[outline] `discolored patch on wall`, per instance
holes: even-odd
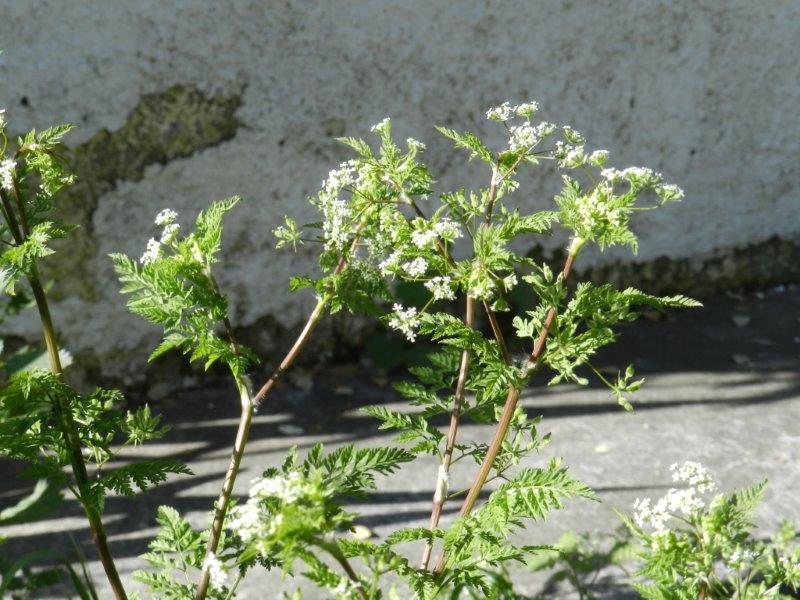
[[[102,197],[123,181],[138,181],[143,179],[146,167],[188,157],[204,149],[216,146],[235,137],[239,124],[235,113],[242,104],[240,94],[208,96],[194,87],[176,84],[161,92],[144,95],[119,130],[102,129],[83,144],[63,150],[66,160],[77,176],[76,184],[62,192],[58,200],[58,209],[63,220],[80,226],[67,242],[66,251],[58,253],[43,265],[45,275],[60,280],[51,293],[56,300],[73,295],[89,301],[98,301],[97,281],[90,263],[96,254],[97,244],[93,237],[92,217]]]

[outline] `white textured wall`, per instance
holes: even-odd
[[[685,188],[688,200],[638,220],[642,260],[723,252],[776,235],[791,240],[800,232],[800,119],[800,2],[763,0],[526,2],[522,1],[238,1],[52,0],[0,0],[0,101],[18,130],[68,120],[80,125],[70,143],[82,144],[102,128],[117,131],[144,97],[179,83],[207,93],[241,96],[234,138],[172,162],[148,166],[141,181],[118,181],[114,190],[102,196],[90,218],[97,245],[90,260],[102,275],[99,296],[91,302],[72,295],[57,304],[57,319],[70,348],[84,352],[90,348],[120,364],[137,365],[156,333],[123,310],[105,257],[109,251],[141,252],[155,211],[169,205],[187,219],[213,199],[240,193],[248,202],[232,216],[226,235],[228,270],[221,279],[235,300],[235,320],[244,326],[267,314],[285,313],[295,323],[307,306],[283,293],[290,272],[310,266],[310,256],[274,252],[269,232],[282,214],[310,215],[306,200],[332,165],[346,156],[331,135],[362,135],[383,116],[392,115],[399,136],[411,135],[428,143],[431,164],[443,186],[477,185],[474,170],[464,177],[461,157],[452,157],[430,126],[445,123],[491,136],[491,126],[481,119],[486,108],[503,100],[538,99],[550,120],[570,123],[586,134],[591,145],[610,149],[614,166],[651,165]],[[533,181],[518,198],[543,207],[552,195],[553,188]]]

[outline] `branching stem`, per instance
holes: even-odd
[[[463,400],[469,368],[470,354],[469,349],[463,349],[461,356],[459,370],[452,406],[449,429],[439,475],[439,479],[448,477],[460,419]],[[447,491],[443,481],[437,481],[436,490],[433,497],[433,504],[430,519],[430,529],[434,529],[438,526],[444,504],[447,498]],[[474,300],[467,296],[466,303],[465,325],[472,328],[474,320]],[[433,548],[432,541],[428,541],[425,546],[421,562],[421,569],[427,569]]]
[[[480,468],[459,512],[459,517],[464,517],[471,512],[485,483],[505,439],[519,400],[521,389],[516,386],[510,386],[501,417],[492,440]],[[541,331],[533,346],[523,373],[526,376],[538,368],[538,362],[544,352],[547,337],[556,317],[556,307],[551,307],[547,314]],[[574,240],[570,247],[565,265],[562,271],[562,280],[566,281],[570,274],[576,257],[583,245],[583,240]],[[446,557],[442,552],[433,572],[441,572],[444,567]]]
[[[430,530],[438,527],[444,504],[447,499],[446,483],[449,478],[449,474],[462,408],[463,400],[469,369],[470,353],[468,349],[463,349],[461,357],[459,371],[453,402],[449,427],[440,471],[438,476],[430,520]],[[484,227],[490,227],[492,222],[494,206],[498,194],[499,172],[496,166],[492,171],[488,202],[484,218]],[[488,316],[504,361],[508,364],[510,360],[507,348],[501,331],[495,315],[488,303],[484,302],[484,307]],[[468,295],[466,300],[465,323],[471,329],[474,323],[474,300]],[[432,541],[428,541],[425,546],[421,562],[421,569],[427,569],[433,548]],[[443,242],[438,240],[443,255],[452,263],[452,259],[446,254]],[[412,203],[418,214],[422,214],[416,203]]]
[[[206,559],[216,553],[236,478],[240,469],[248,438],[254,412],[263,401],[282,375],[289,369],[307,343],[333,297],[333,291],[329,291],[319,299],[300,334],[289,351],[276,369],[255,395],[251,394],[248,383],[238,377],[236,382],[241,396],[241,413],[233,450],[220,495],[216,504],[215,513],[206,549]],[[345,268],[348,258],[356,249],[360,232],[366,222],[362,220],[347,253],[343,254],[333,273],[334,276],[339,275]],[[210,571],[203,568],[195,597],[196,600],[204,600],[207,594],[210,581]],[[224,324],[227,334],[236,354],[238,354],[238,347],[234,338],[231,324],[226,317]],[[211,282],[217,288],[212,276]]]

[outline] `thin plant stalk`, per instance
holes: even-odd
[[[333,297],[333,292],[329,291],[319,299],[297,339],[276,369],[253,397],[247,382],[238,377],[236,382],[241,401],[241,412],[233,449],[216,507],[205,554],[206,559],[214,556],[216,552],[235,483],[248,440],[253,414],[280,378],[291,366],[307,343]],[[195,596],[195,600],[203,600],[207,595],[210,582],[210,570],[203,567]],[[364,224],[363,220],[347,253],[342,256],[333,273],[338,276],[346,266],[348,257],[356,249],[359,233]],[[229,340],[235,349],[237,348],[230,323],[226,319],[225,326]]]
[[[506,438],[509,427],[517,407],[521,391],[518,386],[510,386],[502,414],[487,452],[459,512],[459,518],[463,518],[471,512],[488,477],[497,456]],[[523,368],[525,377],[540,367],[538,363],[545,349],[547,337],[555,321],[556,315],[555,307],[551,307],[547,314],[541,331]],[[571,244],[565,264],[562,271],[562,280],[566,281],[571,273],[574,261],[583,245],[583,240],[575,239]],[[445,556],[442,552],[433,571],[440,572],[444,569]]]
[[[433,498],[429,529],[435,529],[438,525],[447,497],[447,483],[461,415],[464,394],[468,375],[470,356],[470,352],[466,349],[462,352],[445,448]],[[508,364],[510,359],[504,338],[495,314],[488,302],[484,301],[483,304],[504,361]],[[499,181],[499,173],[496,166],[492,171],[489,195],[483,225],[489,227],[492,221],[494,205],[497,197]],[[474,300],[467,295],[466,305],[465,324],[472,329],[474,320]],[[433,549],[432,541],[428,541],[425,546],[421,562],[421,569],[427,569]],[[444,245],[440,242],[440,248]]]
[[[435,529],[438,525],[447,495],[447,482],[460,419],[470,360],[470,353],[468,349],[463,349],[461,356],[458,377],[455,390],[445,448],[437,480],[436,488],[433,498],[429,529]],[[468,327],[472,327],[474,320],[474,300],[468,296],[466,300],[465,323]],[[433,547],[432,541],[428,541],[424,549],[420,567],[427,570]]]
[[[354,584],[358,594],[362,600],[369,599],[355,571],[340,548],[335,541],[326,541],[318,538],[315,542],[317,546],[325,551],[336,560],[345,572],[348,577]]]
[[[78,497],[88,520],[94,544],[110,585],[117,600],[126,600],[127,596],[108,544],[106,531],[99,511],[90,501],[90,486],[85,461],[82,454],[80,439],[67,398],[60,396],[55,406],[64,435],[71,467],[77,485]],[[38,310],[51,371],[59,379],[63,381],[63,369],[60,359],[57,337],[46,295],[35,263],[28,274],[28,279]],[[0,189],[3,212],[13,238],[17,244],[22,244],[29,233],[27,218],[17,185],[15,180],[14,189],[22,227],[18,221],[7,194]]]

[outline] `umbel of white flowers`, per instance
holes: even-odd
[[[151,238],[148,240],[146,250],[139,260],[143,265],[147,265],[157,260],[163,256],[163,247],[172,244],[177,238],[180,227],[175,221],[177,218],[177,212],[169,208],[165,208],[159,212],[155,218],[154,223],[157,226],[163,227],[162,233],[159,239]]]
[[[653,503],[650,498],[636,498],[633,507],[635,511],[634,520],[637,525],[642,528],[648,527],[652,528],[654,537],[665,536],[669,531],[668,523],[671,519],[678,516],[689,517],[706,506],[701,495],[712,492],[716,487],[716,483],[703,465],[697,462],[688,461],[679,466],[676,462],[670,466],[673,481],[685,483],[687,487],[670,489],[667,494]]]

